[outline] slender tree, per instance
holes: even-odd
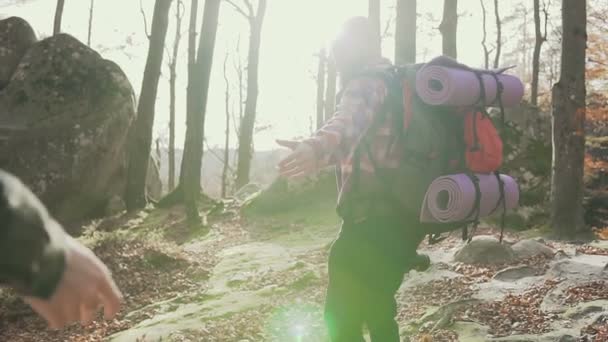
[[[242,122],[244,114],[244,96],[245,84],[244,69],[241,56],[240,49],[240,35],[237,41],[235,53],[235,57],[233,60],[233,67],[237,77],[238,103],[237,110],[233,110],[231,116],[233,125],[233,129],[235,133],[237,138],[240,137],[240,129]],[[237,153],[234,153],[232,162],[233,166],[238,164],[238,150]],[[236,187],[236,182],[232,181],[231,184],[232,190],[233,192],[238,190]]]
[[[244,114],[241,123],[239,132],[238,159],[236,181],[236,187],[239,188],[249,183],[252,153],[253,137],[255,122],[259,89],[258,86],[259,61],[262,28],[266,11],[267,0],[259,0],[255,11],[250,0],[243,0],[244,6],[240,6],[231,0],[226,0],[226,2],[234,7],[236,11],[242,15],[249,22],[250,30],[250,35],[247,66],[247,95],[245,103]]]
[[[585,230],[584,219],[583,198],[584,190],[583,179],[585,147],[586,86],[585,81],[586,48],[587,32],[586,1],[562,0],[562,46],[560,80],[553,86],[552,95],[553,141],[552,198],[551,223],[554,230],[560,238],[567,238],[572,237]]]
[[[439,27],[439,30],[442,36],[442,50],[444,55],[457,59],[457,25],[458,21],[457,8],[457,0],[444,0],[443,17],[442,21]]]
[[[59,34],[61,31],[61,26],[64,7],[64,0],[57,0],[55,15],[54,20],[53,35]]]
[[[145,207],[146,203],[145,184],[151,149],[155,106],[163,56],[163,52],[168,25],[168,19],[171,0],[157,0],[155,4],[149,48],[137,111],[137,117],[130,133],[129,156],[127,182],[126,204],[129,211]]]
[[[182,0],[178,0],[176,4],[175,15],[175,23],[176,23],[172,54],[169,60],[169,70],[170,75],[169,79],[170,87],[169,91],[170,93],[170,105],[169,136],[169,175],[168,186],[170,192],[175,188],[175,128],[176,106],[176,95],[177,65],[179,50],[180,46],[182,21],[184,10],[184,5]]]
[[[376,44],[375,48],[378,52],[378,56],[380,54],[382,41],[381,18],[381,11],[380,0],[369,0],[368,5],[368,17],[371,24],[374,30]]]
[[[240,48],[240,36],[237,43],[236,53],[236,57],[234,65],[234,68],[237,75],[238,87],[238,98],[239,102],[238,109],[238,121],[233,114],[233,119],[234,127],[237,137],[240,137],[240,126],[241,126],[244,114],[244,108],[245,100],[244,90],[246,89],[244,73],[244,69],[241,57]],[[234,155],[236,156],[235,163],[238,162],[238,153]]]
[[[324,113],[324,109],[325,102],[324,98],[325,94],[326,64],[327,61],[325,49],[321,49],[318,55],[319,60],[316,80],[317,82],[317,96],[316,109],[317,115],[316,119],[317,129],[321,128],[325,120]]]
[[[335,105],[337,86],[337,71],[333,62],[331,59],[327,61],[327,79],[325,99],[325,110],[324,108],[325,116],[325,121],[328,121],[334,115],[335,111]]]
[[[93,24],[94,4],[94,0],[90,0],[89,17],[88,25],[87,42],[87,46],[91,46],[92,25]]]
[[[487,14],[484,2],[484,0],[480,0],[480,2],[482,10],[482,25],[483,33],[482,42],[481,42],[484,52],[484,68],[487,69],[489,68],[489,60],[491,52],[488,48],[487,43]]]
[[[223,67],[223,73],[225,84],[225,138],[224,151],[223,166],[221,182],[221,194],[222,198],[225,198],[227,194],[227,186],[229,166],[230,142],[230,116],[231,118],[230,109],[230,85],[227,73],[227,63],[229,55],[226,54]]]
[[[201,191],[201,173],[203,150],[204,127],[206,115],[206,110],[215,43],[217,32],[221,0],[206,0],[204,7],[203,19],[195,63],[191,67],[188,81],[187,116],[187,125],[184,149],[184,158],[182,159],[180,185],[188,214],[189,219],[191,223],[200,224],[197,204]]]
[[[500,60],[502,47],[502,28],[500,16],[499,11],[499,4],[498,0],[494,0],[494,4],[496,24],[496,29],[497,33],[496,40],[496,51],[494,63],[494,68],[498,68],[500,64]]]
[[[397,0],[396,13],[395,48],[395,64],[410,64],[416,62],[416,42],[417,20],[417,0]]]
[[[541,28],[540,0],[534,0],[534,11],[535,33],[535,43],[533,55],[532,69],[531,96],[531,101],[532,105],[537,106],[538,104],[539,73],[540,67],[540,57],[542,45],[546,40],[547,36],[547,26],[548,16],[546,8],[544,9],[545,17],[545,25],[544,34],[542,33]]]

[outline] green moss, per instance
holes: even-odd
[[[243,284],[247,282],[244,280],[231,280],[227,282],[227,286],[231,288],[237,288],[241,286]]]
[[[144,261],[150,266],[154,268],[165,269],[176,266],[176,264],[184,262],[176,259],[166,254],[156,250],[146,250],[144,256]]]
[[[298,291],[305,289],[312,286],[316,284],[319,280],[318,276],[312,271],[309,271],[288,286],[290,287],[288,288]]]
[[[286,179],[279,178],[258,196],[254,199],[243,209],[243,213],[247,216],[270,215],[292,210],[296,208],[301,207],[320,202],[324,202],[329,199],[335,202],[336,196],[336,185],[335,176],[328,172],[323,174],[313,183],[302,186],[302,188],[298,190],[289,189]]]

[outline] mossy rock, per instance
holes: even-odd
[[[283,178],[279,178],[246,205],[243,209],[245,214],[272,214],[292,209],[301,206],[316,202],[325,201],[328,199],[335,199],[337,191],[335,174],[328,172],[323,172],[313,179],[297,183],[291,183]]]

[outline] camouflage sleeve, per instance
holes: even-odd
[[[319,166],[324,166],[338,162],[347,156],[371,123],[374,116],[378,113],[386,95],[386,89],[382,81],[369,78],[352,80],[345,89],[334,116],[310,138],[304,141],[312,146],[316,153]]]
[[[0,284],[17,290],[19,294],[47,299],[53,294],[63,274],[65,267],[65,240],[66,234],[62,228],[48,213],[46,209],[32,192],[15,177],[0,170]]]

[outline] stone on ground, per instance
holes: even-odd
[[[484,265],[492,265],[508,263],[514,261],[515,255],[510,246],[500,243],[496,238],[489,236],[477,236],[468,244],[467,244],[457,251],[454,257],[455,261],[467,264]]]
[[[509,267],[500,271],[494,275],[494,279],[502,281],[509,282],[517,281],[524,278],[536,276],[538,269],[530,266],[523,265],[521,266]]]
[[[530,240],[523,240],[516,243],[511,247],[517,259],[525,259],[542,255],[550,257],[554,256],[555,252],[550,248],[544,244],[538,241],[529,239]]]

